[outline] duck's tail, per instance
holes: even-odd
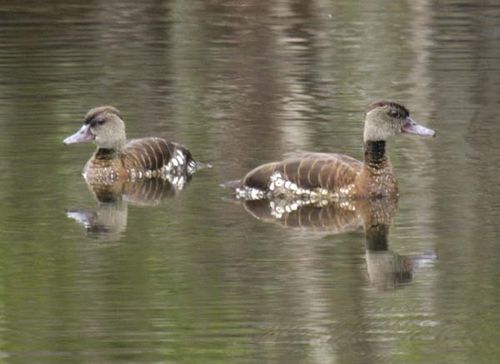
[[[212,164],[203,162],[196,161],[192,159],[188,162],[187,169],[188,174],[193,174],[198,171],[204,169],[210,169],[214,166]]]

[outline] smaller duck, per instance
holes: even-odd
[[[308,153],[301,156],[264,164],[247,173],[242,180],[228,182],[223,186],[234,188],[237,198],[247,200],[282,198],[297,200],[302,204],[322,202],[334,200],[365,199],[380,198],[396,196],[398,191],[397,181],[386,153],[386,142],[390,137],[404,133],[426,136],[436,136],[434,131],[418,124],[411,118],[408,109],[402,105],[395,102],[382,100],[370,104],[366,111],[364,125],[364,162],[359,161],[349,156],[340,154],[318,153]]]
[[[64,139],[64,145],[90,141],[94,141],[98,147],[84,168],[84,176],[87,182],[95,184],[103,183],[108,184],[117,181],[131,181],[154,178],[167,179],[176,183],[185,183],[186,179],[203,165],[194,160],[189,150],[183,145],[156,137],[149,137],[127,141],[124,122],[119,111],[111,106],[102,106],[91,109],[86,115],[82,127],[74,134]]]

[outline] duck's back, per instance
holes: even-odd
[[[126,144],[121,153],[121,157],[124,167],[132,174],[152,174],[180,172],[189,174],[193,173],[196,168],[196,163],[193,159],[189,150],[182,145],[174,142],[170,142],[160,138],[152,137],[131,140]]]
[[[267,191],[275,178],[282,179],[279,185],[288,181],[294,184],[299,188],[308,190],[321,189],[334,193],[353,185],[358,174],[362,170],[363,163],[355,159],[345,155],[337,154],[315,153],[309,153],[299,157],[289,158],[282,161],[274,162],[262,165],[249,172],[242,181],[241,185],[247,187],[263,191]]]

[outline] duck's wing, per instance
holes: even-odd
[[[153,172],[162,170],[162,168],[177,170],[182,172],[189,173],[191,169],[195,169],[196,163],[193,159],[189,150],[182,145],[174,142],[167,141],[161,138],[150,137],[148,138],[135,139],[128,142],[122,151],[122,156],[125,166],[130,169],[135,169],[144,172],[149,171]]]
[[[287,180],[293,182],[302,188],[310,189],[317,188],[323,188],[330,191],[334,191],[341,187],[353,184],[357,175],[360,171],[363,163],[349,156],[338,154],[314,153],[308,153],[299,157],[289,158],[282,161],[274,162],[262,165],[249,172],[243,179],[241,185],[262,190],[266,190],[269,185],[270,179],[275,173],[279,173]]]

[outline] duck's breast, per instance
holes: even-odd
[[[125,172],[118,152],[98,149],[86,163],[83,173],[86,180],[90,183],[110,183],[118,179],[127,178],[126,172]]]
[[[373,168],[367,165],[364,165],[361,172],[358,177],[356,182],[357,186],[358,194],[365,197],[374,198],[393,196],[397,196],[398,192],[398,185],[396,177],[389,162],[386,162],[382,168]]]

